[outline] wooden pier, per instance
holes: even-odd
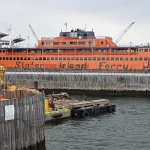
[[[1,91],[0,106],[0,150],[45,150],[45,145],[44,126],[44,121],[45,116],[44,109],[44,94],[41,93],[35,90],[34,90],[22,88],[15,91]]]

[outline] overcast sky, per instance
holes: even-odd
[[[5,30],[9,28],[11,22],[12,31],[11,32],[11,36],[16,37],[20,33],[23,38],[27,39],[28,35],[30,38],[30,42],[35,43],[34,38],[30,30],[28,25],[31,24],[36,33],[38,37],[51,37],[58,36],[61,29],[65,31],[64,23],[67,22],[68,24],[68,30],[74,28],[80,28],[84,29],[86,23],[87,25],[87,30],[91,30],[93,28],[97,36],[109,36],[114,37],[124,29],[132,22],[136,22],[122,39],[119,43],[129,43],[131,42],[139,44],[146,43],[150,42],[150,0],[89,0],[0,0],[0,11],[1,9],[0,18],[0,32],[5,32]]]

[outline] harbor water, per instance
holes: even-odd
[[[53,123],[49,123],[45,125],[46,146],[47,150],[85,150],[83,149],[90,150],[150,150],[150,98],[146,98],[116,97],[104,97],[110,99],[112,103],[116,103],[116,111],[114,114],[110,114],[100,115],[83,119],[80,118],[76,119],[68,119],[61,121]],[[87,100],[97,99],[102,97],[91,97],[87,96]],[[79,96],[73,96],[79,99],[83,99],[83,96],[77,95]]]

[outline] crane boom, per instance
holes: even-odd
[[[136,23],[134,22],[131,23],[131,24],[120,33],[116,36],[120,35],[115,42],[116,43],[118,43],[122,38],[128,31],[132,26],[132,25]]]
[[[37,35],[29,23],[29,26],[35,39],[38,44],[38,40],[39,42]]]

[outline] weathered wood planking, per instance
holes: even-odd
[[[38,88],[41,89],[68,89],[87,90],[97,90],[128,91],[133,91],[131,90],[140,91],[150,91],[150,73],[117,73],[111,72],[113,73],[102,72],[104,73],[96,72],[73,72],[70,71],[66,72],[21,72],[7,73],[7,81],[11,83],[13,83],[19,87],[25,87],[34,88],[34,84],[37,80],[38,84]]]
[[[28,150],[33,150],[31,149],[40,150],[45,150],[45,146],[44,127],[44,120],[45,116],[44,109],[44,94],[39,92],[35,90],[31,90],[23,88],[16,91],[2,91],[3,95],[4,94],[7,99],[1,99],[0,102],[0,150],[23,150],[21,149]],[[5,109],[11,105],[13,109],[14,107],[14,116],[12,111],[11,110],[8,114]],[[11,118],[6,118],[6,117],[10,117]],[[9,114],[8,116],[6,115]]]

